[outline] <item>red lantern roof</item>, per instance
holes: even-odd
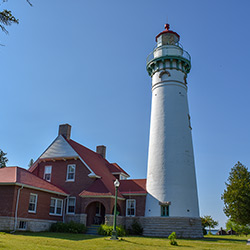
[[[165,24],[165,30],[160,33],[156,36],[156,40],[157,42],[157,38],[161,35],[165,33],[170,33],[175,34],[178,38],[179,40],[180,36],[175,32],[170,30],[170,25],[169,24]]]

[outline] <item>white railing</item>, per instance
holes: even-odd
[[[177,44],[179,45],[164,45],[157,47],[148,55],[147,60],[147,64],[152,60],[155,58],[158,58],[164,56],[175,56],[184,57],[182,58],[189,60],[187,61],[191,61],[191,57],[187,51],[183,50],[181,44]]]

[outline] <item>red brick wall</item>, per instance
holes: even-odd
[[[76,208],[75,213],[81,213],[83,212],[81,206],[81,199],[78,195],[78,194],[91,185],[94,180],[94,179],[89,178],[88,175],[90,172],[84,164],[79,160],[75,160],[70,160],[65,161],[61,160],[59,161],[55,161],[41,162],[38,166],[38,170],[34,171],[40,178],[44,178],[44,170],[45,166],[52,166],[52,169],[51,182],[59,187],[60,187],[66,191],[71,195],[69,196],[75,196],[76,198]],[[67,166],[70,164],[76,164],[75,180],[74,182],[66,181],[67,170]]]
[[[23,188],[20,192],[19,206],[18,211],[18,217],[26,218],[39,219],[52,220],[61,221],[63,220],[63,216],[61,216],[49,215],[49,211],[50,207],[51,197],[55,198],[62,199],[64,200],[63,202],[65,203],[65,197],[60,195],[45,192],[37,190],[25,188]],[[32,193],[33,194],[37,194],[37,202],[36,213],[32,213],[28,212],[30,194]]]
[[[145,207],[146,199],[146,195],[140,196],[136,196],[132,195],[134,196],[125,196],[127,200],[128,199],[135,199],[136,201],[136,215],[134,216],[144,216],[145,214]],[[126,203],[125,201],[124,203],[124,210],[125,208],[126,209]],[[125,211],[125,214],[123,215],[126,215],[126,210]]]
[[[12,217],[15,215],[15,211],[16,193],[16,189],[14,185],[5,185],[7,186],[0,185],[0,216],[8,216]]]

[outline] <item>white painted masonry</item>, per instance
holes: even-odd
[[[161,207],[159,202],[169,204],[169,217],[182,217],[199,218],[199,213],[198,200],[196,179],[192,140],[190,118],[187,97],[187,88],[186,79],[188,71],[186,66],[190,66],[190,57],[188,53],[184,51],[178,43],[179,35],[167,29],[157,37],[157,46],[147,64],[148,71],[152,78],[152,97],[151,116],[149,146],[148,158],[147,189],[146,209],[145,214],[146,217],[161,216]]]

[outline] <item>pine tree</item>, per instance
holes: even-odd
[[[18,24],[19,22],[19,20],[13,16],[10,10],[5,9],[2,11],[0,11],[0,27],[4,33],[8,34],[8,32],[6,28],[6,26],[9,26],[13,24],[14,23]],[[31,7],[32,5],[31,3],[30,0],[26,0]],[[2,2],[6,2],[9,0],[2,0]]]
[[[34,163],[34,161],[35,160],[31,159],[28,165],[29,169]]]
[[[6,164],[8,161],[7,157],[4,157],[8,154],[6,153],[4,153],[0,148],[0,168],[2,168],[6,167]]]

